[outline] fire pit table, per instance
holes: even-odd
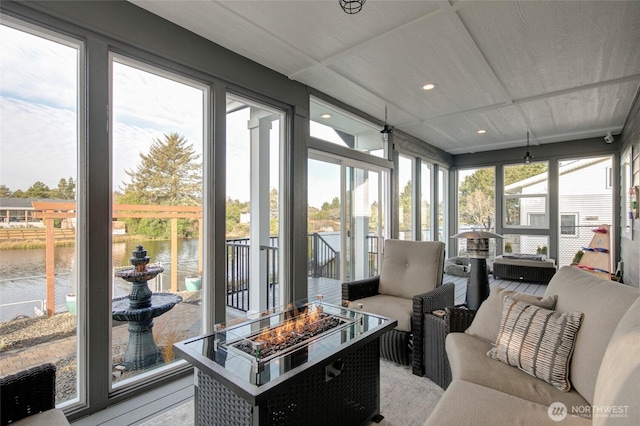
[[[173,344],[177,353],[195,366],[195,419],[197,425],[356,425],[380,420],[380,391],[379,336],[396,326],[398,321],[358,310],[333,305],[317,300],[310,302],[301,302],[216,326],[214,333]]]

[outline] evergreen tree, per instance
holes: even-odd
[[[127,175],[131,178],[131,182],[124,185],[123,190],[123,202],[131,202],[139,204],[170,205],[202,205],[202,186],[201,163],[197,162],[199,156],[195,152],[192,145],[182,136],[176,133],[172,133],[164,136],[164,140],[156,139],[151,146],[148,154],[139,154],[141,160],[136,169],[126,171]]]
[[[59,182],[56,190],[52,191],[52,194],[54,198],[64,199],[69,200],[75,199],[75,192],[76,184],[73,178],[69,176],[69,179],[61,178]]]
[[[28,188],[26,192],[25,191],[26,198],[51,198],[51,191],[49,187],[41,181],[36,181],[32,186]]]
[[[123,204],[183,206],[187,205],[196,206],[202,204],[202,185],[201,164],[197,161],[199,156],[195,152],[192,145],[182,136],[176,133],[164,134],[164,140],[155,139],[149,150],[148,154],[139,153],[141,161],[134,170],[125,171],[130,178],[130,183],[125,183],[121,189],[122,194],[117,197],[116,202]],[[145,235],[151,237],[168,237],[170,232],[169,220],[164,219],[145,218],[141,219],[125,219],[129,233]],[[190,219],[179,219],[178,224],[178,234],[185,236],[197,234],[197,221]]]
[[[12,192],[6,185],[2,184],[1,186],[0,184],[0,197],[10,197],[12,196]]]

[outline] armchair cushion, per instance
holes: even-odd
[[[445,246],[443,242],[427,241],[409,241],[389,239],[385,241],[384,252],[380,275],[380,279],[378,291],[382,294],[410,299],[415,295],[428,292],[440,286],[442,282],[444,261]]]
[[[362,304],[362,310],[366,312],[371,312],[398,320],[397,330],[411,332],[411,319],[413,312],[413,303],[412,299],[403,298],[389,295],[380,294],[375,296],[365,298],[350,302],[349,307],[358,309],[360,304]]]

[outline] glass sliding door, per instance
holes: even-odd
[[[309,265],[309,296],[319,292],[337,303],[340,299],[340,282],[357,280],[375,275],[379,272],[379,264],[383,239],[388,235],[385,223],[388,193],[388,170],[331,156],[327,154],[312,153],[308,162],[308,173],[309,191],[308,195]],[[318,282],[330,283],[323,287]]]
[[[346,256],[345,281],[352,281],[370,277],[379,273],[379,259],[382,237],[384,235],[383,212],[382,184],[383,172],[347,165],[344,169],[345,177],[345,219],[346,231],[343,235]]]

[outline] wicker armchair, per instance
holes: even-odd
[[[423,318],[426,313],[453,305],[455,289],[453,284],[442,284],[444,261],[444,246],[443,242],[419,241],[386,240],[380,276],[341,284],[343,304],[398,320],[398,326],[382,335],[380,349],[381,357],[403,364],[411,364],[413,373],[420,376],[424,375]]]
[[[25,419],[21,424],[30,424],[28,417],[33,417],[33,423],[48,426],[69,425],[62,411],[55,409],[55,379],[56,367],[52,364],[48,363],[22,371],[12,375],[0,378],[0,401],[1,406],[0,417],[0,425],[4,426]]]

